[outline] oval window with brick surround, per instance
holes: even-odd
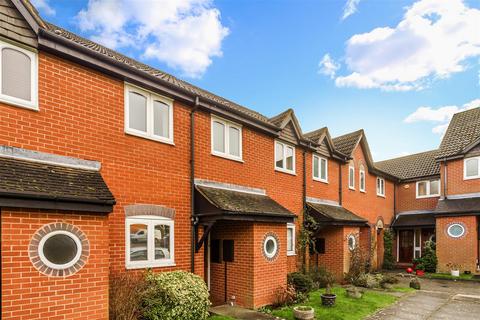
[[[279,246],[278,243],[278,239],[276,235],[272,233],[267,233],[264,238],[263,245],[263,253],[266,259],[270,261],[272,261],[277,257],[278,253]]]
[[[458,238],[462,237],[465,233],[465,227],[463,224],[457,223],[453,223],[448,226],[447,231],[448,235],[453,238]]]
[[[60,276],[62,277],[71,275],[79,271],[85,264],[89,254],[89,243],[87,238],[83,232],[75,226],[64,223],[52,223],[43,227],[36,232],[32,238],[29,248],[29,253],[30,259],[36,269],[49,276]]]

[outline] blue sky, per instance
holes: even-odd
[[[305,133],[327,125],[333,137],[364,127],[375,161],[436,148],[453,113],[480,105],[480,1],[443,0],[391,1],[356,0],[320,1],[240,1],[174,0],[151,1],[133,0],[75,0],[69,1],[35,0],[38,9],[45,19],[197,85],[269,116],[277,114],[290,107],[294,109]]]

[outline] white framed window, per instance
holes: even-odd
[[[365,192],[366,190],[366,181],[365,170],[363,165],[361,165],[359,171],[359,189],[361,192]]]
[[[434,180],[430,180],[418,181],[416,183],[416,198],[422,198],[435,197],[440,196],[440,182],[439,178]]]
[[[348,236],[347,241],[348,247],[350,251],[351,251],[355,250],[356,246],[356,239],[355,235],[352,234]]]
[[[385,197],[385,180],[383,178],[377,177],[376,182],[376,190],[377,196]]]
[[[295,230],[295,224],[291,223],[288,223],[287,226],[287,256],[291,256],[296,254],[295,251],[295,243],[296,239]]]
[[[476,179],[480,178],[480,156],[478,157],[474,157],[465,159],[464,162],[464,180],[472,179]]]
[[[211,150],[212,154],[230,159],[242,161],[242,126],[219,118],[212,116],[211,121]]]
[[[263,246],[264,254],[267,259],[273,259],[277,255],[278,249],[278,245],[277,240],[274,236],[268,235],[270,236],[265,237]]]
[[[355,190],[355,168],[353,162],[350,162],[349,167],[348,183],[349,189]]]
[[[60,270],[70,268],[78,262],[82,253],[82,245],[80,239],[74,233],[64,230],[57,230],[49,233],[41,239],[38,245],[38,253],[41,261],[47,266],[53,269]]]
[[[152,216],[134,216],[126,218],[126,267],[130,269],[136,268],[157,267],[174,266],[174,221],[168,218]]]
[[[125,132],[129,134],[149,139],[166,143],[173,144],[173,100],[129,84],[125,84]]]
[[[321,182],[328,183],[328,160],[325,158],[314,154],[312,158],[312,168],[313,180],[319,181]]]
[[[12,44],[0,40],[0,101],[17,106],[34,110],[38,110],[38,64],[37,53]]]
[[[295,148],[292,146],[279,141],[275,141],[275,169],[278,171],[287,172],[285,173],[295,174]]]
[[[465,234],[466,230],[464,225],[460,223],[453,223],[449,225],[447,229],[447,233],[450,237],[455,238],[459,238],[463,236]]]

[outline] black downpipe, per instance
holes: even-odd
[[[198,223],[194,208],[195,202],[195,197],[194,199],[195,191],[195,113],[199,105],[199,100],[198,95],[195,99],[195,104],[190,114],[190,177],[191,215],[191,272],[194,273],[195,271],[195,252],[197,237],[197,223]]]
[[[339,163],[339,191],[338,189],[339,195],[339,205],[342,206],[342,196],[343,198],[342,189],[342,165],[343,164]]]
[[[303,175],[302,179],[303,179],[302,187],[302,191],[303,203],[302,202],[303,208],[303,228],[307,227],[306,219],[305,218],[307,214],[306,193],[306,152],[307,151],[303,150]],[[303,261],[303,265],[306,266],[306,257],[308,248],[304,248]]]
[[[447,172],[447,161],[445,157],[444,162],[444,176],[443,183],[444,195],[444,199],[447,199],[447,179],[448,181]]]
[[[394,218],[396,217],[397,209],[396,210],[397,206],[397,198],[396,194],[397,190],[397,184],[398,183],[394,182],[394,192],[393,196],[394,200]]]

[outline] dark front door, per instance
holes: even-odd
[[[399,233],[399,262],[412,262],[413,256],[414,237],[414,233],[413,230],[400,230]]]

